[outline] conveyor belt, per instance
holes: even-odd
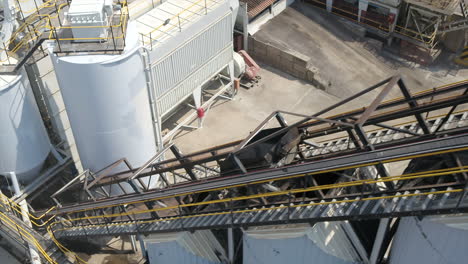
[[[468,150],[468,115],[466,110],[456,111],[457,106],[468,103],[468,82],[464,81],[411,95],[400,77],[395,76],[310,116],[278,111],[266,118],[246,139],[187,155],[181,154],[175,146],[168,146],[140,168],[133,168],[114,174],[99,173],[76,177],[76,181],[54,195],[60,194],[67,195],[67,191],[87,191],[89,200],[76,204],[63,204],[56,200],[58,207],[47,215],[66,215],[67,221],[57,221],[50,226],[50,231],[60,237],[71,237],[147,233],[247,225],[263,225],[290,222],[327,221],[340,219],[393,217],[466,211],[465,186],[468,170],[448,173],[446,178],[436,179],[418,178],[392,179],[384,164],[406,160],[419,162],[420,158],[443,159],[444,165],[462,167],[467,158],[461,152]],[[264,165],[250,162],[246,157],[254,155],[263,158],[258,151],[266,141],[282,142],[284,136],[290,131],[293,147],[283,148],[287,143],[278,147],[288,154]],[[325,118],[319,116],[380,86],[384,86],[369,106]],[[137,188],[135,180],[149,175],[159,175],[165,183],[159,189]],[[136,193],[102,195],[97,192],[112,184],[131,184]],[[387,101],[382,101],[393,87],[398,87],[405,96]],[[159,162],[154,161],[168,149],[174,152],[175,159]],[[294,115],[305,118],[289,126],[283,119],[284,115]],[[264,134],[268,122],[276,119],[281,126],[275,130]],[[115,167],[119,161],[102,170]],[[366,185],[368,181],[375,181],[372,186]],[[177,182],[176,176],[186,180]],[[437,208],[431,201],[437,199]],[[175,182],[167,182],[171,176]],[[138,205],[145,205],[147,209],[142,208]],[[226,162],[234,164],[226,166]]]
[[[463,134],[443,138],[424,141],[401,146],[350,155],[341,157],[328,159],[279,168],[250,172],[246,174],[226,177],[219,177],[211,180],[195,182],[182,186],[169,188],[159,191],[152,191],[140,194],[127,195],[122,197],[118,197],[97,201],[63,207],[53,211],[49,214],[63,214],[78,211],[94,209],[120,204],[124,204],[146,200],[154,199],[212,189],[265,180],[272,180],[285,177],[303,174],[308,174],[316,172],[345,170],[347,168],[372,165],[400,160],[404,160],[427,155],[434,155],[444,153],[451,153],[468,149],[468,134]]]

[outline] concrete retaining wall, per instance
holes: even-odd
[[[249,53],[254,59],[274,67],[295,77],[309,82],[319,89],[326,90],[329,85],[326,81],[321,78],[319,74],[318,69],[309,64],[310,57],[298,52],[283,49],[276,47],[271,44],[260,41],[251,36],[249,39]]]

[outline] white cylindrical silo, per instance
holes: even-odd
[[[156,153],[156,147],[142,55],[140,51],[136,35],[130,24],[126,40],[126,49],[121,55],[96,55],[52,56],[56,73],[80,157],[84,168],[96,172],[122,158],[126,158],[134,167],[141,166]]]
[[[27,183],[34,179],[39,173],[51,149],[51,145],[34,97],[31,87],[24,70],[17,75],[0,75],[0,175],[9,175],[9,172],[15,172],[19,181],[23,183]]]

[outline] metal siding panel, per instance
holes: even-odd
[[[231,43],[232,27],[229,27],[232,23],[231,13],[217,22],[197,36],[153,66],[153,73],[155,77],[156,96],[159,97],[168,93],[169,90],[174,89],[176,85],[184,80],[208,61],[215,56],[227,45]]]
[[[166,114],[182,100],[183,100],[192,94],[193,90],[201,85],[205,82],[215,74],[223,69],[232,59],[232,45],[228,45],[220,54],[210,61],[196,72],[187,78],[181,83],[159,98],[158,99],[158,109],[162,116]]]
[[[292,238],[271,239],[273,238],[256,238],[244,232],[243,245],[243,264],[256,264],[260,263],[277,264],[289,263],[300,264],[318,263],[323,264],[346,264],[353,263],[328,254],[319,248],[313,241],[308,238],[306,234]],[[271,235],[275,235],[275,231],[273,230]]]
[[[152,243],[148,243],[147,247],[149,262],[151,264],[173,263],[182,264],[218,264],[217,262],[213,262],[193,254],[189,252],[184,248],[179,245],[175,240],[170,242]]]
[[[173,69],[172,58],[168,57],[153,67],[153,73],[155,82],[156,92],[156,96],[160,96],[161,95],[167,90],[171,87],[174,80],[174,73]]]
[[[151,264],[171,263],[184,264],[216,264],[220,263],[220,259],[226,259],[226,255],[223,248],[211,231],[206,230],[202,230],[192,233],[188,232],[174,233],[158,235],[146,242],[149,260]]]
[[[468,252],[465,245],[468,245],[468,231],[449,227],[444,224],[435,223],[425,219],[420,221],[412,217],[404,217],[400,223],[395,238],[390,255],[390,264],[402,264],[423,263],[427,264],[450,263],[465,263],[468,258]]]

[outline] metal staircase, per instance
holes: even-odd
[[[53,51],[58,54],[64,55],[79,52],[114,54],[120,54],[123,50],[125,46],[125,40],[126,28],[129,17],[127,3],[127,1],[115,1],[115,5],[119,5],[120,11],[116,12],[109,20],[109,33],[110,37],[104,41],[96,39],[96,43],[79,43],[78,38],[75,38],[71,32],[72,27],[65,18],[69,8],[70,1],[66,0],[49,0],[38,6],[34,11],[26,12],[26,16],[21,8],[15,7],[17,19],[19,25],[13,33],[10,38],[5,40],[0,47],[0,53],[5,53],[6,56],[0,60],[0,74],[9,74],[17,72],[29,59],[33,57],[37,60],[48,55],[41,46],[45,40],[53,40],[56,45]],[[97,28],[101,26],[89,26],[90,30]],[[19,2],[16,3],[20,6]]]
[[[288,125],[284,116],[297,114],[277,111],[271,115],[245,139],[194,153],[184,155],[170,143],[140,168],[134,168],[124,159],[111,164],[100,172],[81,174],[52,196],[59,206],[47,215],[61,215],[63,220],[55,222],[50,227],[55,236],[62,238],[90,236],[164,232],[210,228],[304,222],[360,219],[465,212],[468,206],[465,194],[468,177],[468,159],[465,153],[468,149],[468,112],[464,109],[456,111],[459,105],[468,103],[468,80],[411,95],[397,75],[310,116],[300,115],[304,119]],[[329,111],[384,85],[370,106],[324,118],[319,117]],[[401,161],[418,164],[426,159],[431,161],[426,169],[399,176],[389,176],[386,165]],[[267,166],[245,158],[246,151],[253,151],[263,159],[262,145],[268,148],[267,157],[274,157]],[[136,180],[155,174],[162,179],[161,186],[150,190]],[[131,184],[136,193],[112,195],[108,185]],[[59,196],[73,193],[89,196],[89,200],[82,200],[78,203],[62,203]],[[399,87],[404,96],[388,101],[382,100],[392,87]],[[122,163],[128,164],[128,171],[107,175],[107,171]],[[163,161],[157,161],[168,150],[173,151],[176,158]],[[265,129],[271,120],[278,120],[279,128]],[[428,171],[432,165],[451,169]]]
[[[53,241],[48,234],[44,235],[41,234],[27,225],[13,213],[9,210],[5,210],[4,208],[8,208],[6,204],[0,208],[0,230],[11,239],[18,242],[18,244],[23,245],[27,249],[27,244],[33,245],[39,252],[42,263],[70,264],[75,263],[70,261],[68,257],[64,253]]]
[[[192,215],[137,221],[117,222],[106,224],[56,228],[55,234],[60,238],[69,237],[106,236],[125,234],[145,234],[161,232],[169,232],[185,230],[222,228],[231,227],[245,227],[255,225],[265,225],[291,223],[302,223],[324,221],[345,220],[368,218],[379,218],[421,215],[437,213],[456,213],[468,211],[468,197],[463,189],[446,188],[442,190],[431,189],[427,191],[422,190],[388,193],[374,196],[360,197],[339,200],[335,199],[306,203],[288,203],[265,207],[223,211]]]
[[[52,27],[60,24],[59,17],[63,16],[63,8],[69,4],[66,0],[51,0],[53,1],[48,1],[36,9],[34,13],[26,17],[20,7],[16,12],[18,22],[19,20],[19,25],[10,38],[5,41],[0,48],[1,52],[6,54],[6,58],[0,63],[0,74],[10,74],[17,71],[25,64],[28,59],[32,57],[36,50],[41,48],[43,41],[47,39],[56,39],[51,35],[55,34]],[[44,50],[42,50],[42,57],[46,54]]]

